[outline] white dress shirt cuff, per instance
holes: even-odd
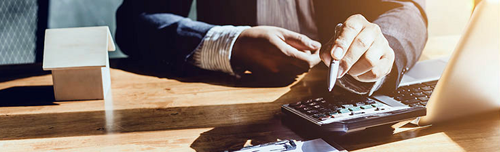
[[[235,75],[230,63],[232,49],[235,42],[238,37],[243,30],[250,28],[250,26],[235,26],[228,25],[224,26],[216,26],[210,29],[205,36],[202,41],[196,49],[193,55],[194,65],[200,68],[208,70],[216,71],[220,71],[231,75]]]

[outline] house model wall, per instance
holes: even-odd
[[[108,51],[114,51],[115,47],[111,35],[107,26],[102,26],[98,27],[67,28],[55,29],[47,29],[45,34],[44,51],[43,69],[52,71],[55,98],[57,100],[79,100],[104,99],[110,90],[110,77],[109,68]]]

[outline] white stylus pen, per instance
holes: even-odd
[[[339,67],[340,61],[336,60],[332,58],[332,60],[329,67],[330,68],[329,70],[327,82],[328,84],[328,90],[330,93],[333,89],[335,85],[337,78]],[[335,29],[334,37],[329,41],[332,41],[328,43],[335,43],[335,41],[338,37],[339,36],[342,29],[343,24],[342,23],[338,23]]]
[[[331,92],[335,85],[337,78],[339,66],[340,61],[339,61],[332,59],[332,63],[331,61],[330,66],[328,80],[328,91]]]

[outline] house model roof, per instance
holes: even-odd
[[[45,35],[44,49],[43,70],[52,70],[69,69],[80,68],[103,67],[108,66],[108,51],[114,51],[115,49],[114,43],[108,28],[107,26],[102,26],[98,27],[65,28],[57,29],[47,29]]]

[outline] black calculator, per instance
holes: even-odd
[[[363,96],[342,91],[338,91],[331,95],[325,95],[317,97],[313,97],[305,100],[297,101],[282,106],[282,111],[293,120],[307,121],[326,131],[341,132],[345,133],[357,131],[372,127],[393,123],[405,120],[409,120],[426,114],[426,105],[437,82],[438,81],[429,81],[431,82],[419,83],[400,87],[395,91],[386,95],[376,95],[369,97]]]

